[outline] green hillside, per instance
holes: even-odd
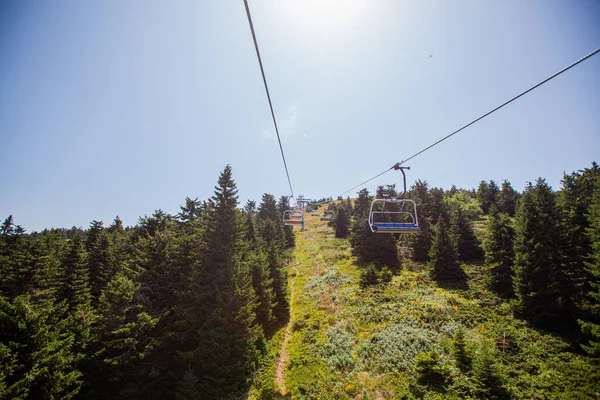
[[[438,287],[430,277],[430,267],[424,263],[404,261],[400,272],[388,283],[361,289],[360,274],[347,239],[335,239],[333,230],[317,217],[308,217],[306,232],[296,231],[296,246],[288,271],[292,294],[290,336],[281,350],[286,356],[283,385],[278,385],[278,392],[293,398],[349,399],[439,398],[593,398],[600,387],[600,373],[595,365],[555,334],[542,332],[531,328],[525,321],[515,318],[511,302],[504,301],[488,289],[489,268],[483,263],[467,264],[468,290],[449,290]],[[438,388],[419,379],[418,360],[432,350],[439,355],[438,369],[443,372],[445,381]],[[464,332],[464,352],[471,365],[462,370],[456,351],[458,331]]]

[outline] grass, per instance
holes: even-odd
[[[462,371],[457,367],[452,351],[453,336],[460,327],[464,330],[470,356],[475,359],[482,354],[492,354],[493,363],[506,394],[512,398],[593,398],[600,389],[600,376],[598,366],[572,349],[568,343],[556,336],[530,328],[527,323],[514,317],[512,304],[497,297],[487,290],[487,267],[481,263],[463,265],[469,277],[467,290],[448,290],[440,288],[430,279],[428,265],[405,261],[398,274],[387,284],[361,289],[359,285],[360,274],[347,240],[335,239],[332,229],[315,217],[308,216],[305,232],[297,232],[290,286],[294,288],[291,321],[291,335],[287,344],[289,360],[285,373],[286,398],[301,399],[405,399],[417,398],[438,399],[485,398],[489,396],[474,380],[475,371]],[[452,371],[443,388],[424,386],[417,381],[415,362],[418,355],[430,351],[438,352],[441,363]],[[499,343],[505,336],[506,340],[503,352]]]

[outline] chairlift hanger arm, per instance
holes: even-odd
[[[400,164],[402,163],[396,163],[393,167],[394,170],[399,170],[401,171],[403,175],[403,179],[404,189],[403,196],[407,195],[406,194],[406,175],[404,171],[405,169],[410,170],[410,167],[402,167]]]

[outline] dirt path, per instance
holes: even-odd
[[[294,292],[294,280],[290,279],[290,306],[289,311],[290,319],[287,325],[283,342],[279,352],[279,356],[276,361],[275,370],[275,381],[277,390],[281,395],[285,395],[287,391],[285,384],[285,368],[289,358],[287,350],[287,344],[292,334],[292,327]],[[295,270],[297,268],[291,267]]]

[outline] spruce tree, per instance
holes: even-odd
[[[202,212],[201,208],[201,204],[198,200],[198,198],[192,200],[190,197],[186,197],[184,206],[180,206],[180,211],[177,215],[177,219],[183,223],[190,222],[196,220],[201,217]]]
[[[485,215],[489,212],[491,206],[496,204],[497,199],[500,191],[495,181],[491,180],[489,183],[485,181],[481,181],[477,191],[477,197],[481,204],[481,207]]]
[[[499,211],[507,214],[512,217],[515,212],[518,194],[514,189],[508,180],[504,180],[501,186],[501,190],[497,196],[497,207]]]
[[[593,194],[587,217],[589,226],[586,231],[586,234],[590,243],[591,251],[586,264],[590,278],[590,289],[588,293],[590,303],[595,305],[587,321],[580,320],[579,322],[584,333],[589,340],[589,343],[583,345],[584,350],[593,357],[600,358],[600,309],[597,304],[600,304],[600,181],[596,181],[595,186],[595,190]]]
[[[86,263],[86,256],[81,235],[77,233],[70,243],[65,255],[63,262],[63,271],[62,296],[67,302],[71,311],[85,311],[90,308],[91,300],[91,293],[89,281],[89,274]]]
[[[184,373],[177,390],[175,394],[175,400],[201,400],[202,398],[198,379],[194,373],[191,369],[187,369]]]
[[[515,233],[510,219],[507,214],[497,212],[496,207],[491,208],[488,218],[488,224],[485,236],[483,241],[483,245],[485,252],[485,261],[491,268],[491,289],[496,293],[503,297],[509,298],[514,294],[513,287],[514,239]]]
[[[94,354],[93,358],[95,371],[89,374],[88,380],[93,384],[87,394],[88,398],[118,398],[139,397],[144,386],[148,386],[154,389],[153,382],[157,379],[147,379],[155,366],[147,362],[152,355],[157,344],[155,337],[155,327],[159,319],[144,310],[144,304],[150,300],[147,292],[141,291],[140,285],[121,271],[109,283],[99,299],[98,311],[99,317],[95,327],[96,333],[99,340],[99,345],[94,347]]]
[[[36,304],[29,295],[19,295],[10,302],[0,297],[0,359],[4,359],[0,365],[0,395],[4,398],[11,399],[40,398],[60,398],[70,399],[77,395],[82,385],[81,373],[78,369],[78,362],[81,358],[74,350],[75,335],[73,334],[70,320],[64,317],[66,312],[64,303],[47,302]]]
[[[562,234],[562,250],[564,258],[564,264],[563,269],[573,287],[572,298],[574,308],[572,313],[577,313],[590,307],[589,298],[587,294],[590,290],[590,284],[594,279],[590,274],[586,265],[586,259],[592,252],[592,245],[587,231],[590,226],[589,214],[595,188],[600,180],[600,167],[594,162],[591,167],[580,170],[569,175],[565,174],[562,181],[562,189],[558,195],[558,204],[561,210],[563,224],[561,228]]]
[[[3,295],[10,299],[22,294],[26,293],[33,288],[34,271],[31,264],[31,258],[28,249],[28,241],[23,228],[19,225],[15,225],[12,216],[9,216],[0,227],[0,295]]]
[[[343,206],[338,208],[337,214],[335,217],[335,234],[336,238],[346,238],[349,233],[349,213],[346,208]]]
[[[524,315],[536,325],[551,328],[556,328],[571,320],[569,313],[570,309],[570,292],[569,283],[562,269],[560,221],[559,211],[556,205],[555,196],[548,184],[541,178],[536,181],[535,187],[530,182],[522,195],[516,214],[515,237],[515,291],[519,298],[519,305]]]
[[[351,229],[350,241],[353,253],[358,259],[359,263],[365,265],[370,264],[374,264],[379,268],[386,266],[393,270],[397,269],[399,263],[397,253],[396,241],[393,235],[385,234],[374,234],[371,230],[368,223],[370,204],[369,206],[370,199],[368,191],[364,189],[359,192],[355,210],[355,214]]]
[[[232,177],[232,168],[228,164],[220,176],[206,216],[203,231],[203,243],[200,255],[200,268],[195,271],[192,277],[192,302],[195,303],[192,322],[197,330],[195,349],[188,352],[182,352],[182,357],[192,361],[192,368],[199,379],[201,389],[207,397],[220,398],[238,391],[250,372],[250,368],[256,360],[256,349],[253,342],[260,337],[259,328],[255,323],[256,299],[248,266],[241,262],[241,249],[243,237],[243,222],[241,213],[237,209],[237,189]]]
[[[432,198],[428,183],[420,180],[417,180],[410,190],[409,197],[416,202],[418,214],[419,224],[422,230],[419,234],[410,237],[409,242],[412,248],[412,258],[416,261],[429,261],[429,251],[431,247],[432,238],[432,234],[430,225],[433,223],[432,214]]]
[[[440,215],[438,221],[433,230],[433,242],[429,254],[430,259],[433,267],[432,272],[432,278],[441,284],[455,285],[460,286],[464,284],[465,275],[457,261],[457,254],[445,219]]]
[[[472,359],[467,348],[467,344],[465,336],[464,329],[460,328],[455,332],[452,344],[452,351],[458,367],[463,373],[470,371]]]
[[[495,350],[484,344],[477,351],[473,360],[473,368],[472,373],[474,382],[477,387],[477,393],[480,398],[498,400],[509,399],[511,398],[504,386],[503,378],[498,370],[497,364]]]
[[[293,228],[292,226],[286,225],[284,228],[284,232],[286,243],[286,248],[290,248],[295,246],[295,238]],[[290,209],[289,202],[289,197],[285,196],[281,196],[278,203],[279,215],[281,221],[282,219],[283,212]]]
[[[475,235],[471,224],[461,207],[457,207],[454,211],[451,221],[453,234],[455,238],[457,251],[458,259],[462,261],[472,261],[480,259],[482,255],[482,252],[479,241]]]

